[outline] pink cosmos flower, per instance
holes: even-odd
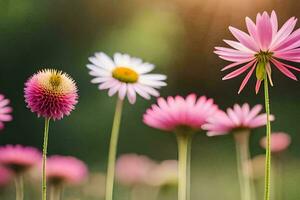
[[[281,132],[271,133],[271,151],[274,153],[278,153],[283,151],[287,149],[291,142],[291,138],[288,134]],[[266,137],[265,137],[260,140],[260,145],[264,148],[266,148]]]
[[[263,126],[267,123],[267,116],[265,113],[259,114],[262,109],[262,105],[256,105],[251,110],[249,104],[245,103],[242,106],[235,104],[233,108],[228,108],[227,113],[223,111],[219,110],[214,116],[208,119],[208,123],[205,124],[201,127],[209,132],[206,134],[209,136],[222,135],[236,130],[245,129],[251,129]],[[274,120],[274,116],[270,115],[270,120]]]
[[[12,120],[11,111],[12,113],[12,109],[9,105],[10,101],[11,100],[5,99],[4,95],[0,94],[0,130],[4,128],[4,122],[7,122]]]
[[[119,182],[125,185],[130,186],[142,184],[146,183],[146,179],[151,170],[155,165],[154,161],[150,160],[148,157],[134,154],[124,154],[118,158],[116,165],[116,177]]]
[[[258,92],[265,73],[268,75],[271,85],[273,85],[271,75],[271,65],[273,65],[281,72],[288,77],[294,80],[298,79],[290,70],[300,71],[300,69],[281,61],[281,60],[299,63],[300,61],[300,28],[293,32],[297,19],[294,17],[290,18],[279,30],[276,13],[273,11],[269,17],[267,11],[262,14],[258,13],[256,19],[256,24],[250,18],[246,17],[246,23],[249,34],[230,26],[229,29],[233,35],[238,41],[224,40],[231,48],[223,47],[216,47],[215,53],[221,58],[227,61],[234,62],[223,68],[221,71],[242,66],[223,77],[223,80],[231,79],[240,75],[245,71],[249,70],[242,83],[239,89],[239,93],[242,91],[255,69],[256,71],[257,80],[255,89],[257,94]]]
[[[32,112],[36,112],[39,117],[41,116],[46,118],[55,119],[53,120],[62,119],[64,115],[69,115],[74,108],[78,101],[77,102],[78,97],[76,84],[70,76],[63,72],[52,69],[45,69],[33,75],[25,84],[25,99],[28,108],[30,108]]]
[[[86,166],[82,161],[77,159],[77,158],[69,156],[64,156],[54,155],[56,156],[52,156],[47,159],[47,168],[46,175],[47,179],[50,183],[57,184],[79,184],[85,180],[86,179],[88,174],[88,170]]]
[[[10,170],[5,167],[0,165],[0,187],[7,186],[5,185],[9,184],[12,179],[12,174]]]
[[[40,151],[35,148],[31,147],[26,147],[19,145],[5,145],[7,146],[0,147],[0,164],[5,166],[12,170],[13,172],[17,173],[21,173],[26,171],[30,169],[36,165],[41,161],[41,155]]]
[[[203,95],[197,99],[197,96],[194,94],[189,94],[185,99],[180,96],[173,97],[169,96],[167,99],[162,98],[158,98],[157,104],[152,105],[152,107],[148,109],[144,115],[143,119],[144,123],[154,128],[155,128],[167,131],[174,131],[178,128],[182,127],[186,127],[197,130],[205,123],[208,118],[215,114],[219,107],[214,103],[213,99],[209,99]]]
[[[134,104],[136,100],[136,93],[142,97],[149,100],[151,96],[159,97],[159,93],[157,89],[167,85],[164,81],[166,80],[166,76],[159,74],[147,74],[154,69],[154,65],[146,62],[143,62],[140,58],[132,57],[127,54],[114,53],[113,60],[103,52],[98,52],[100,53],[95,53],[95,56],[89,58],[89,61],[93,64],[88,64],[87,67],[90,71],[90,75],[95,77],[91,82],[99,85],[98,89],[103,90],[108,89],[109,96],[112,96],[118,92],[118,96],[122,101],[126,95],[130,103]]]

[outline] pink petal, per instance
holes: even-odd
[[[249,35],[242,31],[230,26],[229,29],[236,39],[242,43],[240,44],[242,44],[246,47],[254,51],[258,51],[259,50],[256,43],[255,42]]]
[[[222,40],[230,46],[240,51],[248,53],[255,53],[255,51],[253,51],[246,47],[242,44],[239,42],[234,41],[230,40]]]
[[[279,62],[277,60],[273,59],[270,61],[285,75],[290,78],[294,80],[297,80],[297,78],[292,72]]]
[[[246,17],[245,21],[246,19],[246,22],[247,28],[250,35],[255,41],[259,43],[259,46],[261,46],[260,44],[258,35],[256,26],[252,20],[248,17]]]
[[[296,24],[297,21],[298,20],[293,17],[289,19],[281,28],[273,38],[272,45],[271,43],[270,50],[272,51],[283,41],[288,37],[293,30]]]
[[[262,81],[261,80],[258,80],[257,79],[255,88],[256,94],[258,94],[260,87]]]
[[[271,14],[271,18],[270,18],[272,26],[273,32],[273,36],[275,36],[276,32],[277,34],[278,28],[278,22],[276,12],[273,10]]]
[[[251,70],[250,70],[244,79],[239,89],[238,94],[240,94],[240,93],[244,88],[251,76],[256,66],[256,63],[255,63]]]
[[[272,33],[273,31],[271,22],[269,17],[267,13],[265,11],[262,16],[257,23],[257,31],[258,35],[261,45],[261,49],[265,51],[269,49],[269,46],[272,40]]]
[[[276,51],[281,51],[279,52],[285,51],[296,48],[300,46],[300,29],[298,29],[292,34],[278,46],[273,50]]]
[[[241,74],[247,70],[249,68],[255,63],[255,59],[254,61],[252,61],[242,67],[241,67],[238,69],[230,73],[221,79],[224,80],[225,80],[233,78]]]

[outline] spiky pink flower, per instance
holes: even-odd
[[[271,150],[274,154],[275,153],[281,152],[287,149],[291,142],[291,137],[286,133],[280,132],[276,132],[271,134]],[[266,148],[266,137],[263,137],[260,141],[260,145],[264,148]]]
[[[9,105],[10,101],[11,100],[5,99],[4,95],[0,94],[0,130],[4,128],[4,122],[7,122],[12,120],[11,111],[12,113],[12,109]]]
[[[138,94],[142,97],[149,100],[151,96],[159,97],[159,93],[157,89],[167,85],[164,81],[166,80],[166,76],[159,74],[147,74],[154,69],[154,65],[146,62],[143,62],[140,58],[132,57],[127,54],[115,53],[112,59],[103,52],[98,52],[100,53],[95,53],[95,56],[89,58],[90,64],[86,65],[90,70],[90,75],[95,77],[91,82],[99,85],[98,89],[103,90],[108,89],[109,96],[112,96],[117,93],[120,99],[123,100],[126,96],[131,104],[134,104],[136,100],[136,94]]]
[[[13,172],[17,173],[21,173],[26,171],[30,169],[36,165],[41,161],[41,154],[39,150],[33,147],[26,147],[19,145],[8,145],[0,147],[0,164],[5,166],[12,170]]]
[[[150,172],[150,171],[155,165],[154,161],[145,156],[138,155],[134,154],[124,154],[118,158],[116,165],[116,177],[119,182],[125,185],[132,186],[134,185],[145,184],[146,180],[147,177]]]
[[[27,107],[31,109],[31,111],[37,113],[37,115],[43,117],[53,119],[53,120],[62,119],[64,115],[69,115],[74,108],[77,103],[78,98],[77,89],[76,85],[72,78],[67,74],[63,72],[52,69],[44,69],[33,75],[25,84],[25,100],[27,104]]]
[[[221,110],[220,110],[212,117],[208,119],[208,123],[205,124],[201,127],[209,132],[206,134],[209,136],[221,135],[232,132],[237,130],[248,129],[252,129],[263,126],[267,123],[267,116],[265,113],[259,114],[262,109],[262,105],[257,105],[250,109],[250,105],[246,103],[241,106],[237,104],[234,105],[233,108],[228,108],[227,113]],[[274,120],[274,116],[270,115],[270,120]]]
[[[88,173],[88,171],[87,167],[84,162],[74,157],[68,156],[63,156],[56,155],[49,157],[47,161],[47,168],[46,175],[47,179],[50,183],[57,184],[79,184],[83,182],[87,177]]]
[[[2,187],[8,185],[12,179],[12,173],[9,169],[5,167],[0,165],[0,187]]]
[[[300,69],[281,61],[281,60],[299,63],[300,61],[300,28],[293,32],[297,19],[294,17],[290,18],[279,30],[278,23],[276,13],[273,11],[269,17],[267,11],[262,14],[258,13],[256,19],[256,24],[250,18],[246,17],[246,23],[249,34],[230,26],[229,29],[233,35],[238,41],[224,40],[231,48],[217,47],[215,53],[219,55],[219,57],[227,61],[234,62],[223,68],[221,71],[242,66],[223,77],[223,80],[231,79],[240,75],[245,71],[249,70],[242,83],[239,89],[239,93],[242,91],[255,69],[256,71],[257,80],[255,89],[257,94],[258,92],[265,73],[268,75],[271,85],[273,85],[271,75],[271,65],[273,65],[286,76],[294,80],[298,79],[290,70],[300,71]]]
[[[154,128],[155,128],[167,131],[174,131],[178,128],[187,128],[191,129],[196,130],[200,129],[203,124],[205,123],[208,118],[215,114],[219,107],[214,103],[213,99],[209,99],[203,95],[197,99],[197,97],[195,94],[191,94],[184,98],[180,96],[172,97],[170,96],[166,99],[162,98],[158,98],[157,104],[152,105],[152,107],[148,109],[144,115],[143,120],[146,124]]]

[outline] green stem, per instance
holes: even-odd
[[[266,135],[266,154],[265,173],[265,183],[264,200],[270,200],[270,188],[271,170],[271,149],[270,151],[271,145],[271,131],[270,114],[269,97],[268,86],[268,82],[267,73],[265,73],[264,78],[264,83],[265,101],[265,108],[267,116]]]
[[[24,198],[24,189],[23,176],[21,174],[17,174],[15,178],[16,195],[16,200],[23,200]]]
[[[119,135],[119,131],[121,119],[123,103],[123,101],[119,99],[117,101],[114,118],[111,135],[109,150],[108,160],[108,164],[106,182],[106,200],[112,200],[113,198],[114,176],[115,170],[115,166],[117,150],[118,139]]]
[[[190,185],[189,180],[190,155],[190,151],[189,151],[192,137],[191,134],[177,133],[178,151],[178,200],[189,200],[190,194],[187,194],[190,192],[189,185]]]
[[[252,186],[251,181],[249,175],[252,171],[252,170],[248,163],[249,159],[249,140],[250,132],[248,130],[242,131],[234,133],[235,142],[236,146],[237,158],[237,165],[239,181],[241,194],[241,200],[251,200],[252,193],[251,184]]]
[[[46,200],[47,198],[47,187],[46,172],[46,168],[47,152],[48,140],[49,126],[50,118],[45,118],[45,125],[44,134],[43,151],[42,169],[42,200]]]
[[[61,185],[52,185],[51,188],[50,196],[50,200],[59,200],[61,199],[61,195],[62,187]]]

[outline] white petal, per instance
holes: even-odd
[[[96,53],[95,55],[98,60],[98,62],[101,66],[101,67],[105,68],[109,70],[111,70],[115,68],[115,64],[111,58],[104,53],[102,52],[98,52],[100,53]]]
[[[95,84],[105,82],[113,78],[109,77],[98,77],[93,79],[92,78],[91,83],[93,83]]]
[[[156,80],[160,81],[168,79],[167,78],[167,76],[166,75],[158,74],[146,74],[148,75],[144,75],[140,76],[142,77],[149,80]]]
[[[153,96],[158,97],[160,95],[158,91],[155,89],[151,87],[144,85],[139,85],[140,89],[148,93]]]
[[[154,69],[154,65],[149,63],[144,63],[142,64],[135,68],[135,69],[138,73],[143,74],[147,73],[153,70]]]
[[[133,86],[135,90],[138,94],[144,98],[149,100],[151,97],[147,92],[142,89],[141,88],[139,84],[134,84]]]
[[[108,94],[109,96],[113,96],[120,88],[121,87],[121,83],[119,81],[119,83],[109,89]]]
[[[110,80],[105,82],[101,84],[100,84],[98,88],[101,90],[106,89],[113,87],[117,84],[118,84],[118,81],[114,79],[112,79]]]
[[[134,104],[136,100],[136,93],[134,88],[133,85],[129,84],[127,86],[127,95],[128,99],[131,104]]]
[[[94,65],[88,64],[87,67],[88,68],[91,70],[90,73],[90,75],[95,76],[111,76],[111,72],[106,70],[102,68],[100,68]]]
[[[122,83],[122,84],[119,90],[119,98],[122,100],[124,100],[125,94],[126,96],[127,88],[127,84],[126,83]]]

